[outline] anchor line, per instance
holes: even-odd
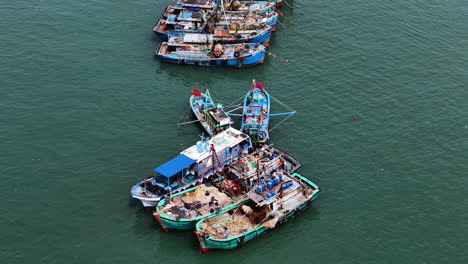
[[[270,97],[283,106],[289,110],[293,112],[297,112],[295,110],[283,103],[276,98],[271,95],[270,96]]]
[[[193,123],[201,121],[199,120],[192,120],[194,121],[190,121],[176,124],[179,126],[179,125],[183,125]]]
[[[291,115],[293,114],[290,115],[285,118],[279,123],[276,125],[271,129],[268,131],[270,132],[286,121],[288,119],[293,116]]]
[[[184,119],[187,119],[188,115],[187,111],[188,112],[189,111],[189,107],[186,107],[185,111],[183,113],[180,117],[177,122],[177,124],[180,123],[180,122],[185,115],[187,117]]]
[[[271,131],[279,126],[292,116],[292,115],[297,112],[296,111],[290,107],[283,103],[279,100],[271,95],[269,96],[281,105],[286,108],[292,112],[295,112],[290,114],[279,123],[273,127],[273,128],[268,131],[272,132]]]
[[[277,55],[274,54],[265,50],[265,53],[270,56],[271,56],[276,59]],[[279,57],[280,60],[285,62],[289,62],[289,60],[281,57]]]
[[[284,24],[279,21],[279,20],[278,18],[277,23],[278,23],[284,27],[286,30],[287,28]]]
[[[285,3],[286,3],[286,5],[292,9],[294,8],[285,0],[282,1]]]

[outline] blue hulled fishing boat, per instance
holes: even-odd
[[[195,88],[191,91],[191,96],[189,102],[191,108],[198,120],[209,135],[212,136],[225,130],[230,127],[233,123],[230,117],[225,113],[221,104],[216,104],[213,102],[208,89],[204,93],[199,90]]]
[[[232,15],[235,14],[244,14],[262,12],[268,12],[275,11],[275,7],[274,3],[265,1],[233,1],[229,3],[225,2],[223,13]],[[183,14],[181,17],[187,16],[182,13],[193,12],[204,12],[209,14],[213,11],[215,6],[201,5],[197,7],[193,6],[186,6],[183,4],[177,4],[175,5],[168,5],[163,13],[163,17],[166,18],[173,16],[177,17]]]
[[[297,112],[295,111],[283,103],[268,94],[262,84],[254,79],[252,82],[252,87],[244,97],[243,106],[231,110],[226,113],[229,115],[242,117],[241,126],[241,131],[242,131],[250,136],[254,144],[262,144],[267,143],[270,137],[269,133],[272,129],[269,128],[270,117],[277,116],[287,116],[273,128],[273,129],[278,126],[291,116]],[[285,108],[289,110],[289,112],[270,114],[270,98],[273,99]],[[242,108],[242,114],[232,113]]]
[[[249,135],[254,143],[266,143],[269,139],[269,125],[270,103],[270,96],[266,91],[261,83],[253,80],[253,86],[249,91],[244,98],[243,111],[241,127],[241,131]]]
[[[270,25],[273,32],[276,28],[276,25],[279,17],[278,13],[274,11],[270,12],[261,12],[257,14],[226,14],[219,11],[208,16],[204,11],[198,12],[192,12],[186,11],[183,16],[170,16],[165,19],[159,19],[153,29],[153,31],[162,41],[168,41],[168,36],[169,32],[200,33],[214,33],[215,29],[221,26],[226,27],[234,31],[255,29],[264,25]]]
[[[156,52],[156,56],[160,57],[163,61],[172,63],[212,67],[216,66],[225,67],[238,67],[236,68],[249,67],[263,63],[265,55],[265,48],[263,45],[251,43],[241,44],[224,44],[218,43],[216,44],[208,37],[204,39],[199,37],[204,35],[197,35],[197,38],[192,39],[192,44],[187,44],[190,42],[187,38],[185,43],[162,42]]]
[[[259,43],[265,46],[269,46],[268,45],[272,30],[271,26],[264,24],[257,26],[256,25],[244,26],[239,30],[235,24],[231,24],[231,29],[228,25],[224,26],[220,25],[215,28],[213,34],[201,33],[189,33],[173,31],[168,33],[169,41],[167,42],[180,44],[185,43],[189,43],[193,42],[193,39],[200,39],[210,41],[216,41],[216,43],[228,44],[249,43]]]

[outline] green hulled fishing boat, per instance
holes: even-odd
[[[274,176],[265,182],[260,184],[248,193],[248,199],[238,204],[236,209],[226,211],[199,221],[196,225],[196,233],[202,253],[214,249],[233,249],[241,246],[269,230],[274,228],[285,222],[308,207],[312,201],[316,199],[320,191],[319,187],[311,181],[296,173],[279,177]]]
[[[238,204],[247,200],[246,196],[238,195],[234,195],[238,200],[227,195],[216,187],[212,186],[201,185],[173,195],[172,195],[160,201],[156,207],[156,211],[152,214],[160,224],[164,231],[175,230],[194,230],[197,222],[208,217],[216,215],[223,212],[237,207]],[[230,188],[225,182],[225,188]],[[235,190],[236,186],[232,186],[232,190]]]

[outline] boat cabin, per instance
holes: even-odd
[[[286,153],[278,149],[269,146],[265,146],[257,149],[254,153],[242,153],[237,162],[234,162],[229,165],[229,170],[231,174],[231,178],[235,179],[241,185],[243,189],[250,190],[257,184],[265,179],[266,176],[277,170],[282,170],[288,173],[295,172],[301,165],[299,162]]]
[[[163,194],[179,188],[181,186],[188,184],[190,184],[199,179],[197,176],[189,172],[191,167],[196,161],[182,154],[181,154],[160,166],[154,169],[154,173],[153,177],[149,182],[145,182],[145,187],[150,191],[155,194]]]
[[[228,129],[206,140],[203,138],[195,145],[183,151],[176,157],[162,165],[154,169],[154,175],[132,187],[131,193],[133,197],[142,201],[145,206],[155,206],[160,199],[165,197],[171,193],[178,192],[197,185],[203,181],[203,179],[211,177],[216,171],[220,170],[227,164],[238,158],[242,152],[247,152],[252,146],[250,139],[247,135],[233,128]]]

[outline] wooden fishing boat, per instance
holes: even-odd
[[[256,151],[252,153],[242,153],[236,162],[229,164],[229,178],[235,180],[237,184],[247,191],[264,177],[279,169],[288,173],[293,173],[302,166],[295,158],[283,151],[271,146],[264,145],[256,149]]]
[[[275,4],[271,2],[267,1],[237,1],[238,5],[234,1],[230,3],[225,3],[223,11],[224,14],[244,14],[260,12],[270,12],[275,11]],[[203,12],[209,14],[213,11],[214,7],[207,8],[201,7],[189,7],[179,4],[174,5],[168,5],[165,9],[163,13],[163,17],[166,18],[173,16],[177,17],[181,14],[183,14],[181,17],[182,19],[189,14],[184,14],[184,13],[191,12],[195,13],[198,12]]]
[[[156,24],[157,25],[153,28],[153,32],[163,41],[168,41],[169,38],[168,35],[169,32],[177,32],[198,33],[202,33],[207,23],[200,21],[177,21],[173,18],[169,18],[167,19],[159,19]]]
[[[206,252],[213,249],[233,249],[242,246],[247,242],[274,228],[287,221],[307,208],[317,197],[320,191],[319,187],[311,181],[304,177],[296,173],[289,175],[277,172],[268,181],[260,183],[252,190],[248,194],[249,199],[239,203],[236,209],[226,211],[222,213],[200,220],[196,225],[196,235],[202,252]]]
[[[240,13],[245,14],[251,12],[268,12],[275,11],[275,3],[267,1],[237,1],[235,0],[224,4],[224,12],[227,14],[236,14],[234,13],[242,14]]]
[[[153,31],[161,40],[166,41],[168,40],[168,33],[173,31],[177,32],[194,33],[207,33],[212,34],[217,26],[222,26],[230,28],[234,25],[236,26],[231,30],[242,30],[254,27],[255,28],[265,24],[271,26],[271,30],[275,31],[278,20],[279,14],[274,11],[270,12],[261,12],[254,14],[223,14],[218,18],[214,15],[207,17],[206,13],[200,12],[196,13],[192,12],[187,12],[183,19],[175,16],[170,16],[165,19],[159,19],[153,29]]]
[[[169,38],[168,42],[177,44],[190,43],[195,39],[203,39],[208,41],[214,41],[217,43],[229,44],[250,43],[259,43],[265,46],[269,46],[268,45],[272,30],[271,26],[264,24],[257,26],[258,25],[243,26],[242,29],[237,29],[235,24],[231,24],[232,29],[228,26],[222,26],[220,25],[215,28],[213,34],[201,33],[187,33],[174,31],[167,34]]]
[[[205,218],[219,214],[225,211],[234,209],[240,203],[247,201],[246,193],[252,189],[258,182],[275,171],[283,171],[286,173],[291,173],[296,170],[301,165],[295,159],[283,152],[277,149],[269,147],[262,147],[251,153],[241,153],[236,161],[229,164],[222,172],[210,178],[209,186],[202,185],[174,194],[163,199],[159,202],[153,215],[165,232],[173,229],[186,230],[195,229],[196,222]]]
[[[178,0],[176,4],[177,7],[181,7],[181,8],[185,7],[192,8],[209,9],[213,9],[215,7],[216,3],[216,1],[210,0]]]
[[[250,136],[254,144],[257,143],[266,143],[269,139],[270,98],[269,94],[266,91],[261,83],[253,80],[253,85],[244,98],[243,110],[241,126],[241,131],[242,131]]]
[[[197,222],[203,219],[237,207],[237,205],[247,199],[240,194],[233,197],[227,195],[215,186],[200,185],[178,193],[165,198],[160,201],[156,207],[156,211],[153,212],[153,215],[160,224],[164,231],[177,230],[194,230]]]
[[[213,175],[217,170],[237,159],[240,154],[249,150],[252,146],[251,142],[248,136],[241,132],[231,127],[218,134],[206,140],[203,136],[199,142],[195,145],[183,151],[177,156],[164,164],[154,169],[153,175],[142,181],[134,185],[131,190],[132,197],[141,201],[144,207],[154,207],[163,198],[172,193],[179,192],[200,184],[206,179]]]
[[[223,44],[212,41],[210,42],[208,38],[204,40],[200,38],[192,39],[195,44],[162,42],[156,52],[156,56],[160,57],[163,61],[172,63],[199,66],[207,66],[211,67],[215,66],[228,67],[249,67],[263,63],[265,55],[265,48],[263,45],[251,43],[243,44]],[[189,41],[186,37],[185,41]]]
[[[212,136],[225,130],[231,126],[233,122],[229,116],[225,113],[221,104],[215,105],[211,98],[210,94],[208,89],[203,93],[196,88],[192,90],[191,95],[189,102],[191,108],[193,112],[208,134]]]

